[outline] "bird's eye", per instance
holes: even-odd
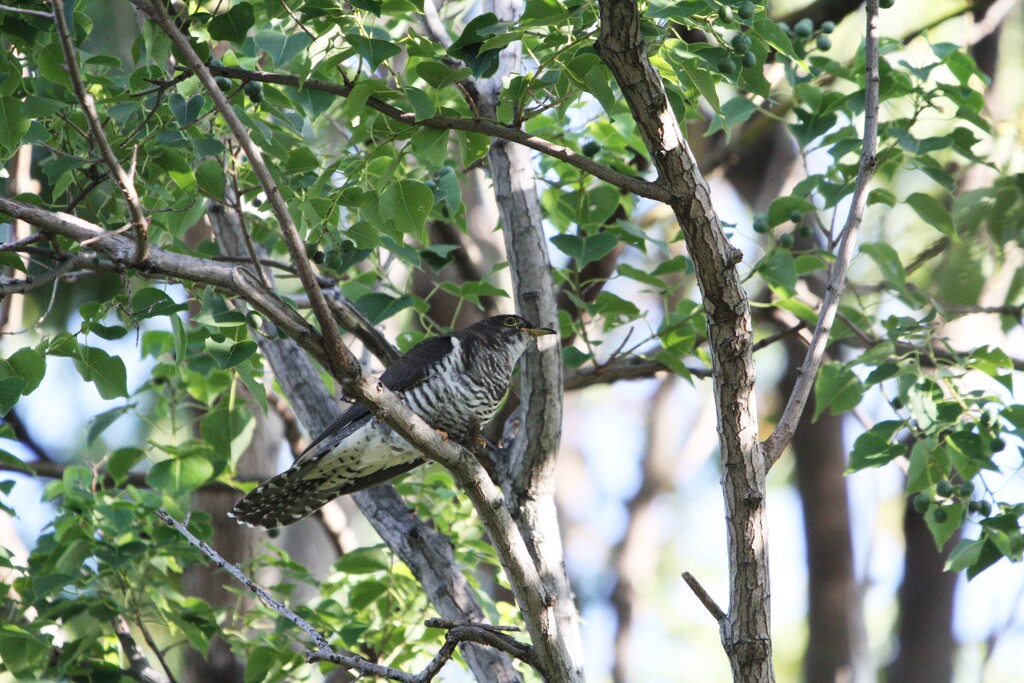
[[[509,316],[504,319],[503,324],[508,327],[518,327],[518,321],[515,317]]]

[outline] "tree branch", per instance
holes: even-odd
[[[151,665],[131,633],[130,625],[124,615],[117,615],[114,620],[114,629],[129,664],[128,672],[130,676],[141,683],[173,683],[166,675]]]
[[[246,126],[242,122],[189,41],[168,14],[162,0],[132,0],[135,5],[154,20],[170,39],[197,77],[246,154],[252,169],[269,201],[301,283],[310,299],[312,310],[319,323],[326,353],[326,366],[343,384],[360,382],[362,374],[358,363],[344,344],[305,251],[305,247],[285,201],[262,155],[262,151],[253,141]]]
[[[847,272],[854,250],[867,199],[868,187],[876,165],[879,96],[878,47],[879,34],[878,15],[878,0],[867,0],[867,25],[865,43],[865,114],[864,137],[860,163],[850,209],[831,272],[822,309],[793,390],[777,426],[763,445],[768,468],[776,462],[792,438],[802,414],[822,360],[846,281]]]
[[[93,142],[99,147],[101,155],[127,206],[131,224],[135,232],[136,248],[134,256],[134,264],[140,264],[146,261],[148,256],[148,222],[133,180],[120,164],[108,140],[98,115],[92,95],[88,93],[83,83],[78,65],[76,49],[66,22],[64,0],[51,0],[56,30],[61,44],[72,87],[85,115]]]
[[[566,147],[509,126],[486,120],[443,116],[438,116],[417,120],[414,113],[407,113],[377,98],[369,97],[366,102],[367,106],[398,122],[408,125],[479,133],[525,146],[564,162],[608,183],[633,194],[658,201],[668,201],[669,194],[658,184],[614,170]],[[211,66],[207,70],[211,73],[245,81],[255,81],[320,91],[343,97],[348,97],[354,86],[337,84],[317,79],[301,79],[291,75],[229,67]]]
[[[154,513],[166,523],[172,526],[194,546],[259,598],[262,602],[305,632],[317,649],[306,653],[308,662],[328,661],[356,671],[363,675],[377,676],[404,683],[426,683],[432,680],[452,656],[457,645],[463,641],[474,642],[492,646],[529,664],[535,665],[532,647],[484,625],[455,625],[449,629],[441,649],[419,674],[412,674],[375,663],[360,657],[337,653],[331,647],[326,637],[308,622],[275,598],[233,564],[228,562],[209,545],[192,534],[187,527],[163,510],[158,510]]]

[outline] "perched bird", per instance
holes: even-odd
[[[533,338],[554,333],[552,329],[537,327],[517,315],[500,315],[483,320],[464,329],[430,338],[414,346],[383,373],[380,380],[387,388],[400,394],[404,401],[433,428],[458,442],[477,435],[479,428],[493,416],[508,389],[514,366]],[[261,484],[242,499],[229,514],[241,523],[269,528],[291,524],[311,514],[333,498],[377,485],[416,467],[424,461],[421,454],[362,404],[353,405],[306,449],[289,469]]]

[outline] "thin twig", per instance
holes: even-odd
[[[0,4],[0,11],[36,16],[53,19],[54,15],[52,12],[48,12],[22,8],[13,7],[6,5]]]
[[[378,676],[403,683],[426,683],[432,680],[452,657],[458,644],[463,641],[475,642],[492,646],[534,666],[534,651],[532,647],[500,632],[510,628],[479,624],[461,624],[439,620],[428,620],[427,626],[448,629],[444,643],[437,653],[419,674],[412,674],[372,662],[361,657],[334,652],[325,636],[308,622],[272,596],[262,587],[250,578],[235,565],[227,561],[209,545],[196,537],[180,522],[163,510],[157,510],[155,514],[166,523],[172,526],[188,540],[189,544],[198,549],[222,569],[229,573],[269,607],[301,629],[312,641],[318,649],[306,653],[307,662],[328,661],[357,671],[362,675]]]
[[[878,0],[867,0],[867,33],[865,41],[865,117],[863,145],[856,183],[847,220],[843,230],[835,262],[832,269],[821,313],[792,393],[776,428],[763,444],[766,463],[770,466],[776,462],[792,438],[803,412],[823,357],[846,281],[847,270],[855,248],[857,236],[866,204],[869,184],[876,165],[879,95],[879,39]]]
[[[33,244],[33,243],[47,239],[47,237],[44,233],[38,232],[30,235],[22,239],[11,242],[0,243],[0,252],[7,251],[17,251],[22,250],[23,247]]]
[[[519,129],[478,118],[463,118],[447,116],[437,116],[417,121],[414,113],[407,113],[375,97],[366,99],[366,105],[396,121],[412,126],[422,126],[439,129],[474,132],[517,143],[562,161],[628,192],[657,201],[668,202],[671,198],[670,193],[658,184],[616,171],[564,146],[530,134]],[[317,79],[301,79],[292,75],[242,69],[233,67],[209,66],[208,72],[233,78],[316,90],[346,98],[351,92],[353,86],[333,83]]]
[[[86,117],[93,141],[99,148],[104,161],[116,183],[126,203],[131,221],[131,225],[135,228],[136,252],[133,258],[133,263],[140,264],[148,259],[148,220],[142,207],[139,196],[132,180],[120,164],[107,138],[95,106],[92,96],[86,89],[78,65],[76,48],[70,34],[64,12],[64,0],[51,0],[56,30],[62,47],[68,72],[73,89]]]
[[[205,542],[196,537],[180,522],[165,511],[161,509],[154,511],[156,515],[166,523],[172,526],[187,539],[190,544],[201,551],[222,569],[229,573],[272,609],[290,621],[306,633],[319,650],[332,651],[328,642],[324,636],[305,620],[298,616],[286,606],[272,596],[240,570],[237,566],[227,561]]]

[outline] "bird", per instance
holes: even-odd
[[[410,408],[446,438],[459,442],[479,438],[479,428],[493,416],[509,388],[514,367],[533,339],[555,333],[554,329],[535,326],[519,315],[491,316],[460,330],[424,339],[386,369],[379,379],[384,386],[400,395]],[[355,403],[313,441],[289,468],[256,487],[236,504],[229,516],[248,526],[271,528],[288,525],[303,519],[334,498],[375,486],[415,468],[424,461],[422,454],[361,403]]]

